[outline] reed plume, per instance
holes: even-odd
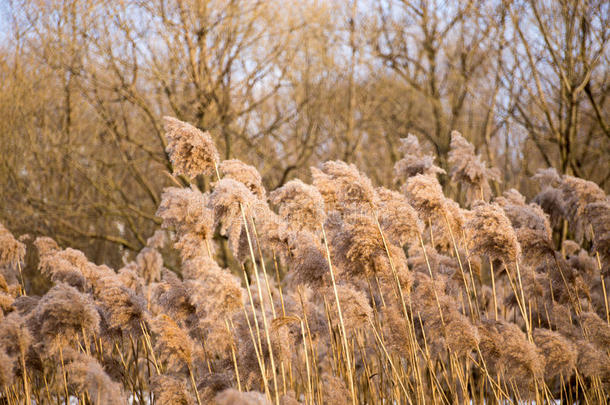
[[[54,349],[75,342],[84,331],[89,336],[100,333],[100,316],[95,305],[89,296],[85,295],[67,284],[59,283],[52,288],[42,297],[33,311],[34,333],[39,344],[50,344]]]
[[[67,357],[73,357],[66,366],[66,370],[68,385],[75,395],[81,395],[86,394],[90,402],[97,405],[110,404],[127,404],[128,402],[123,393],[120,384],[111,380],[96,359],[82,353],[78,353]]]
[[[499,205],[481,202],[474,205],[472,217],[465,223],[465,229],[468,239],[469,248],[472,254],[485,255],[492,259],[499,259],[506,263],[515,262],[519,257],[521,250],[516,234],[509,220],[502,209]]]
[[[8,356],[3,348],[0,348],[0,388],[4,388],[12,385],[15,377],[13,367],[14,369],[14,359]]]
[[[332,187],[337,203],[334,208],[340,211],[351,210],[368,210],[370,206],[374,206],[377,201],[377,196],[374,188],[369,178],[362,173],[354,166],[341,161],[327,161],[322,166],[322,172],[327,176],[327,180],[333,184],[326,187]],[[314,184],[317,188],[321,182],[320,179],[314,176]],[[324,197],[324,192],[318,188]]]
[[[167,141],[168,141],[166,150],[173,165],[174,174],[179,175],[183,175],[193,178],[200,174],[209,175],[214,174],[217,165],[219,161],[219,155],[213,140],[208,132],[203,132],[189,123],[184,122],[172,117],[163,117]]]
[[[467,201],[470,203],[480,199],[485,200],[491,195],[490,181],[495,181],[500,182],[500,172],[495,168],[488,168],[480,155],[475,154],[474,146],[461,136],[460,132],[452,131],[451,136],[451,141],[448,162],[451,168],[449,173],[453,181],[460,183],[466,188]]]
[[[7,266],[17,266],[17,264],[23,261],[25,254],[25,245],[19,241],[0,223],[0,267]]]
[[[241,161],[236,159],[232,159],[228,160],[221,161],[219,168],[223,178],[232,179],[245,185],[250,191],[254,195],[259,199],[265,200],[266,196],[266,191],[262,183],[262,179],[258,171],[252,166],[248,165]]]
[[[419,174],[408,179],[401,189],[407,198],[408,202],[417,212],[422,220],[426,222],[433,218],[442,217],[442,213],[445,208],[445,197],[440,184],[436,178]]]
[[[534,342],[545,363],[544,374],[545,378],[551,379],[557,376],[563,376],[564,379],[567,379],[573,375],[575,369],[578,356],[578,352],[575,345],[568,339],[557,332],[551,330],[538,328],[533,331]]]
[[[320,226],[324,223],[326,215],[324,208],[324,199],[316,187],[304,183],[300,180],[296,179],[288,182],[281,187],[273,191],[269,196],[270,202],[279,207],[279,215],[289,224],[291,229],[296,231],[303,229],[313,233],[319,232]]]
[[[416,136],[412,134],[408,134],[407,138],[401,138],[398,150],[404,157],[395,163],[393,168],[394,180],[397,183],[415,175],[420,174],[431,176],[435,176],[438,174],[445,174],[444,170],[434,164],[435,157],[432,155],[425,155]]]
[[[567,175],[563,175],[560,188],[563,193],[564,209],[565,216],[569,221],[569,223],[575,234],[575,240],[581,241],[587,230],[587,217],[585,214],[587,204],[596,203],[607,202],[605,193],[601,190],[597,184],[586,180]]]
[[[161,314],[150,323],[153,331],[157,336],[155,344],[155,351],[159,353],[160,360],[167,363],[167,369],[173,373],[180,373],[187,369],[191,368],[195,359],[198,354],[195,344],[185,331],[178,326],[168,315]]]
[[[268,401],[264,395],[258,392],[250,391],[252,392],[241,392],[232,388],[220,392],[215,398],[216,405],[271,405],[271,402]]]
[[[184,381],[175,377],[167,375],[159,375],[152,378],[152,387],[155,395],[156,401],[162,404],[189,405],[195,404],[195,398],[189,391]]]
[[[417,243],[417,239],[423,230],[423,226],[414,208],[410,205],[405,197],[397,192],[383,188],[377,188],[377,193],[379,197],[378,221],[383,230],[385,236],[393,243],[399,246],[402,246],[408,243]]]
[[[163,219],[162,227],[167,228],[174,228],[176,232],[176,242],[175,247],[180,250],[183,260],[202,254],[211,254],[213,245],[211,241],[214,231],[214,218],[212,210],[207,207],[210,196],[203,194],[192,185],[190,189],[170,187],[165,189],[162,195],[162,199],[156,214]]]

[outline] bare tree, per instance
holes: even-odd
[[[506,80],[511,88],[511,103],[508,108],[514,121],[527,131],[529,142],[537,151],[547,166],[556,166],[562,172],[593,179],[603,186],[607,184],[610,176],[607,166],[607,157],[610,150],[610,137],[608,111],[608,46],[610,9],[605,1],[579,1],[565,0],[553,2],[530,1],[511,3],[509,7],[513,30],[507,32],[511,45],[511,57],[507,59],[507,66],[514,66],[515,70],[506,75]]]

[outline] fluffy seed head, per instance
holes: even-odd
[[[534,344],[528,341],[525,335],[517,325],[503,321],[485,321],[479,326],[480,344],[480,349],[490,373],[499,373],[515,383],[515,387],[520,391],[521,395],[528,396],[532,393],[533,379],[543,376],[543,362]]]
[[[593,249],[599,253],[603,272],[606,275],[610,274],[610,202],[606,200],[607,201],[591,203],[586,206],[584,212],[587,219],[593,230]]]
[[[219,167],[223,177],[235,180],[243,184],[258,198],[262,200],[266,199],[266,191],[262,183],[262,179],[257,169],[252,166],[248,165],[241,161],[236,159],[231,159],[222,161]]]
[[[14,238],[14,237],[0,222],[0,266],[8,265],[15,266],[20,262],[22,262],[25,255],[25,245]]]
[[[369,178],[363,174],[352,164],[348,164],[341,161],[328,161],[323,164],[322,171],[328,176],[335,190],[335,195],[339,204],[334,207],[340,210],[361,209],[368,210],[371,205],[375,205],[377,198],[374,188]],[[314,184],[318,187],[318,179],[314,178]],[[324,192],[319,189],[323,196]]]
[[[90,336],[99,332],[100,317],[96,308],[90,297],[81,293],[74,288],[66,284],[60,283],[55,286],[40,299],[33,315],[36,322],[36,333],[43,342],[63,344],[73,342],[83,330]]]
[[[265,395],[259,392],[254,391],[246,392],[241,392],[233,388],[229,388],[216,395],[215,400],[216,405],[271,405],[271,403],[266,399]]]
[[[120,384],[111,380],[111,379],[104,371],[100,364],[93,357],[82,354],[75,354],[73,359],[66,366],[66,373],[69,388],[76,393],[87,393],[93,404],[99,405],[108,404],[127,404],[127,401],[122,392]]]
[[[434,164],[435,157],[431,155],[425,155],[421,148],[417,136],[410,134],[405,138],[400,138],[399,152],[403,154],[403,158],[395,163],[393,171],[394,175],[394,179],[396,183],[403,181],[408,178],[420,174],[434,176],[438,174],[445,174],[444,170]]]
[[[393,243],[397,245],[402,246],[408,242],[417,241],[418,236],[422,231],[423,226],[418,218],[417,213],[409,203],[405,197],[399,193],[383,188],[378,188],[377,192],[380,201],[378,211],[378,219],[386,237]]]
[[[495,198],[496,203],[501,206],[507,216],[515,229],[525,228],[542,231],[551,239],[552,230],[548,216],[537,203],[525,204],[525,198],[518,191],[511,189],[504,193],[502,197]]]
[[[533,338],[538,350],[545,362],[545,377],[550,379],[556,376],[563,375],[564,379],[568,378],[573,374],[578,356],[578,352],[573,343],[558,332],[546,329],[536,328],[533,333]]]
[[[146,283],[149,284],[160,279],[161,270],[163,267],[163,259],[160,253],[156,249],[148,247],[144,247],[138,254],[135,259],[137,272],[139,276],[143,278]]]
[[[330,405],[346,405],[352,403],[351,394],[347,388],[345,382],[340,378],[334,375],[326,373],[321,376],[321,380],[325,382],[322,387],[323,391],[324,403]]]
[[[467,201],[472,202],[478,199],[485,199],[492,193],[489,184],[490,180],[500,181],[500,175],[497,169],[493,168],[488,168],[482,160],[480,156],[475,154],[474,146],[464,139],[458,131],[451,132],[451,141],[448,161],[451,168],[450,173],[452,180],[460,183],[466,187]]]
[[[13,312],[0,321],[0,351],[13,358],[20,358],[26,355],[32,341],[32,337],[24,318],[17,313]]]
[[[273,191],[269,196],[271,203],[278,206],[280,216],[290,225],[291,229],[296,230],[305,229],[314,233],[318,232],[325,219],[326,215],[324,209],[324,199],[316,187],[304,183],[300,180],[296,179],[288,182],[281,187]]]
[[[220,158],[213,140],[208,132],[203,132],[192,125],[172,117],[164,117],[164,125],[168,142],[166,150],[169,155],[176,175],[184,175],[191,178],[195,177],[200,174],[209,175],[213,174]]]
[[[408,179],[401,189],[407,198],[409,203],[418,213],[422,220],[427,221],[428,219],[440,214],[444,208],[445,197],[441,186],[436,178],[419,174]]]
[[[13,384],[14,378],[14,373],[13,369],[14,365],[14,359],[8,356],[4,350],[0,347],[0,387],[4,388],[9,386]]]
[[[155,344],[155,351],[159,353],[160,360],[168,363],[168,369],[178,373],[186,367],[191,367],[196,354],[195,344],[185,331],[178,326],[169,316],[162,314],[152,321],[152,330],[157,336]]]
[[[216,183],[214,190],[210,197],[208,205],[214,212],[215,226],[220,225],[220,233],[229,237],[229,242],[235,251],[239,245],[239,240],[242,229],[243,222],[241,209],[243,209],[247,218],[253,216],[251,213],[256,204],[256,198],[245,185],[235,180],[227,178],[224,178]]]
[[[368,324],[368,320],[372,318],[372,310],[369,304],[369,300],[365,294],[348,285],[337,285],[337,293],[346,330],[353,331],[363,327]],[[336,299],[333,292],[330,288],[327,293],[327,301],[331,308],[331,321],[339,323],[339,318],[336,305]]]
[[[160,403],[164,404],[185,405],[191,405],[195,404],[195,399],[188,390],[185,381],[179,379],[168,375],[160,375],[153,377],[152,384],[153,391],[155,395],[155,399]]]
[[[533,202],[539,205],[545,213],[549,215],[551,227],[557,227],[561,222],[564,215],[564,208],[563,193],[559,189],[552,187],[545,187],[534,197]]]
[[[560,189],[563,193],[564,211],[570,225],[574,229],[576,241],[580,241],[585,236],[586,226],[588,223],[586,219],[585,211],[587,204],[607,201],[605,194],[598,185],[590,181],[571,176],[565,175],[563,177]]]
[[[105,320],[110,328],[132,333],[138,336],[141,330],[141,322],[146,319],[146,305],[144,299],[129,288],[123,285],[114,277],[104,279],[106,286],[100,293],[98,297],[105,316]]]
[[[562,181],[561,177],[558,173],[555,168],[550,167],[545,169],[538,169],[536,173],[532,178],[532,179],[537,181],[541,187],[558,187]]]
[[[292,233],[289,238],[290,256],[289,260],[291,272],[294,274],[294,281],[297,283],[303,283],[315,286],[324,285],[329,274],[329,267],[326,255],[319,243],[316,243],[315,236],[308,232],[303,231]]]
[[[193,186],[190,188],[179,188],[171,187],[164,190],[161,203],[157,211],[156,215],[163,219],[162,227],[167,228],[173,227],[176,231],[176,247],[181,250],[181,255],[183,259],[195,256],[206,250],[208,246],[214,246],[208,242],[212,239],[214,230],[214,219],[213,212],[208,206],[208,196],[203,194]]]
[[[514,230],[504,212],[497,204],[491,204],[482,202],[477,204],[473,207],[473,216],[466,222],[465,226],[469,247],[471,252],[478,255],[486,255],[493,259],[499,259],[507,263],[514,262],[519,258],[520,252],[520,247]]]

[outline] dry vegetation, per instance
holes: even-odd
[[[610,2],[603,0],[0,0],[0,221],[14,233],[53,237],[60,246],[79,249],[93,262],[121,268],[124,256],[132,260],[161,223],[155,214],[165,188],[173,184],[165,173],[173,171],[161,118],[167,114],[211,132],[222,160],[237,158],[257,168],[267,189],[273,190],[296,178],[311,184],[310,167],[337,159],[354,164],[378,186],[392,186],[394,165],[411,149],[400,142],[411,133],[430,145],[421,164],[435,172],[430,159],[450,175],[451,130],[458,130],[491,166],[498,167],[502,184],[492,181],[489,186],[496,196],[513,187],[530,199],[539,191],[532,177],[539,168],[554,167],[558,172],[593,181],[610,194]],[[25,276],[33,293],[42,294],[50,285],[36,273],[36,255],[26,254]],[[448,175],[438,177],[445,194],[464,206],[466,194],[460,192]],[[225,245],[220,245],[218,261],[221,266],[239,270]],[[203,193],[209,191],[211,177],[199,176],[192,180]],[[178,269],[179,261],[164,254],[167,268]],[[183,175],[177,180],[185,187],[190,181]]]
[[[39,237],[33,242],[39,258],[37,270],[53,283],[43,296],[30,295],[23,278],[26,234],[17,239],[4,227],[0,227],[0,400],[7,404],[62,403],[70,397],[84,403],[230,404],[493,403],[504,400],[596,404],[610,400],[610,323],[607,287],[610,275],[610,201],[597,184],[548,169],[536,173],[541,192],[530,203],[514,188],[495,198],[488,182],[498,176],[457,131],[452,134],[448,176],[462,187],[466,198],[463,206],[445,196],[437,178],[443,172],[414,135],[403,140],[402,156],[393,169],[399,192],[376,186],[354,165],[332,160],[312,169],[313,185],[294,179],[268,194],[256,169],[238,160],[221,160],[210,135],[174,118],[165,118],[167,149],[176,178],[209,175],[213,179],[210,191],[178,186],[165,188],[156,214],[163,224],[136,257],[118,270],[92,263],[79,250],[61,248],[51,238]],[[242,270],[238,277],[217,264],[218,237],[224,238]],[[176,272],[166,269],[160,252],[171,247],[179,252],[181,263]],[[574,240],[565,240],[557,251],[552,240],[553,227],[565,222]]]

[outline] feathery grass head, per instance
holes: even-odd
[[[520,246],[523,260],[525,264],[534,266],[539,264],[545,260],[553,259],[555,252],[553,248],[552,242],[547,233],[543,231],[526,228],[521,228],[516,231],[516,235]]]
[[[104,279],[106,286],[100,293],[98,297],[100,303],[103,310],[104,318],[110,328],[130,333],[139,336],[141,329],[141,322],[147,318],[146,311],[146,305],[144,299],[129,288],[120,283],[115,276]]]
[[[595,344],[601,349],[610,347],[610,326],[606,321],[601,319],[596,313],[588,311],[580,313],[579,316],[580,322],[584,333],[588,340]]]
[[[558,332],[546,329],[536,328],[533,333],[533,338],[538,350],[545,362],[545,378],[550,379],[556,376],[562,375],[566,380],[574,373],[578,356],[578,352],[573,343]]]
[[[217,262],[212,258],[206,255],[199,255],[184,261],[181,269],[181,273],[184,280],[188,280],[205,279],[208,273],[211,272],[222,271]]]
[[[186,368],[190,368],[197,355],[196,345],[186,332],[181,328],[168,315],[162,314],[154,319],[151,323],[152,330],[156,334],[155,351],[159,353],[160,360],[167,363],[168,370],[178,373],[182,372]]]
[[[216,405],[272,405],[263,394],[259,392],[253,391],[245,392],[241,392],[232,388],[230,388],[223,391],[216,395],[215,400]]]
[[[189,280],[183,281],[190,301],[198,310],[208,318],[221,319],[230,314],[242,308],[243,290],[241,287],[239,278],[230,273],[230,271],[218,268],[210,267],[205,273],[204,278],[196,280]]]
[[[325,384],[322,386],[323,390],[322,394],[323,394],[324,403],[330,405],[347,405],[352,403],[352,396],[345,383],[341,378],[329,373],[324,373],[321,377]]]
[[[325,188],[332,188],[338,204],[333,207],[341,211],[358,209],[367,211],[371,205],[374,206],[377,201],[377,196],[370,179],[363,174],[352,164],[348,164],[341,161],[327,161],[322,166],[322,172],[329,177],[325,178],[314,175],[314,184],[323,196],[325,195]],[[332,184],[319,184],[330,181]]]
[[[39,255],[46,255],[51,253],[60,249],[58,245],[52,238],[48,237],[37,237],[34,241],[34,246],[37,248]]]
[[[368,324],[368,320],[372,318],[372,310],[370,306],[368,297],[361,291],[357,290],[349,285],[341,284],[337,286],[337,293],[346,330],[351,331],[355,331],[363,327]],[[327,300],[330,306],[331,314],[331,322],[339,322],[338,312],[334,295],[331,289],[328,289]]]
[[[506,192],[502,196],[495,199],[496,203],[501,206],[507,216],[515,229],[525,228],[542,231],[551,239],[552,231],[548,216],[537,203],[525,204],[525,198],[518,191],[511,189]]]
[[[190,188],[178,188],[174,187],[166,188],[162,195],[162,200],[157,211],[156,215],[163,219],[162,227],[167,228],[173,227],[176,231],[177,241],[175,247],[180,249],[183,260],[197,255],[206,250],[210,246],[214,246],[208,242],[212,239],[214,231],[214,218],[212,210],[207,207],[208,203],[208,196],[203,194],[193,186]]]
[[[243,222],[241,209],[243,209],[247,219],[252,214],[252,210],[256,205],[256,198],[244,184],[232,179],[224,178],[216,183],[214,190],[209,199],[208,206],[214,211],[214,222],[215,226],[220,226],[220,233],[228,236],[229,242],[234,250],[237,250],[242,229]]]
[[[588,204],[585,208],[584,214],[592,228],[593,232],[593,249],[599,253],[602,268],[604,275],[610,274],[610,203],[607,199],[606,201],[592,203]]]
[[[336,233],[331,239],[332,251],[334,258],[333,262],[335,262],[342,267],[351,277],[358,277],[363,274],[369,275],[374,274],[378,271],[375,265],[375,258],[380,256],[387,255],[383,243],[379,229],[375,221],[370,215],[356,214],[352,214],[346,218],[341,231]]]
[[[319,192],[323,199],[326,212],[330,213],[339,209],[338,191],[330,175],[328,175],[321,170],[314,167],[310,167],[313,185]]]
[[[152,378],[152,388],[157,402],[162,404],[183,405],[195,405],[195,399],[191,393],[190,393],[184,380],[168,375],[157,375]]]
[[[538,182],[541,187],[552,187],[556,188],[561,184],[562,180],[556,169],[551,167],[544,169],[538,169],[536,173],[532,178],[534,180]]]
[[[172,317],[173,320],[186,324],[192,324],[196,317],[197,308],[191,300],[190,294],[185,283],[179,279],[175,273],[168,271],[163,274],[163,281],[158,285],[155,293],[156,301],[161,307],[164,313]]]
[[[478,199],[487,199],[491,192],[489,181],[500,181],[500,176],[499,171],[495,168],[488,168],[482,160],[480,155],[476,155],[474,146],[464,139],[460,133],[456,131],[452,131],[448,162],[451,168],[450,173],[452,180],[462,184],[466,189],[467,200],[471,203]]]
[[[41,274],[48,276],[54,283],[58,283],[62,282],[71,286],[72,286],[81,291],[85,290],[87,283],[85,278],[82,273],[80,268],[64,258],[60,255],[52,255],[44,255],[40,256],[39,267],[41,271]]]
[[[96,307],[90,297],[81,293],[74,288],[66,284],[60,283],[55,286],[41,298],[33,314],[35,321],[37,338],[40,342],[63,345],[68,344],[76,340],[82,331],[87,332],[89,336],[99,333],[100,317]]]
[[[478,330],[469,320],[467,317],[455,310],[449,312],[445,315],[446,323],[445,339],[447,348],[453,353],[459,356],[464,356],[476,351],[480,341]]]
[[[378,188],[377,192],[380,201],[378,212],[378,219],[385,236],[393,243],[397,245],[402,246],[410,242],[417,241],[418,236],[422,231],[423,226],[418,217],[417,213],[402,194],[383,188]]]
[[[14,238],[14,237],[0,222],[0,267],[7,265],[15,266],[19,263],[22,262],[25,255],[25,245]]]
[[[465,228],[468,240],[470,251],[474,254],[481,255],[485,255],[493,259],[499,259],[507,263],[516,261],[519,257],[521,250],[515,232],[501,207],[496,204],[492,204],[481,202],[473,206],[472,217],[465,223]]]
[[[605,377],[606,379],[610,373],[610,357],[605,350],[598,348],[593,344],[584,340],[580,340],[575,343],[578,350],[577,369],[580,374],[586,377],[601,378]]]
[[[435,177],[434,177],[419,174],[409,178],[406,183],[402,186],[401,190],[405,195],[409,203],[417,212],[422,220],[427,221],[431,218],[440,215],[445,208],[445,197],[443,193],[441,185]]]
[[[607,202],[605,194],[598,185],[590,181],[567,175],[564,174],[560,188],[563,194],[564,208],[564,214],[568,220],[570,227],[574,230],[576,241],[581,241],[585,234],[588,223],[585,213],[587,204],[594,203]]]
[[[416,136],[410,133],[406,138],[400,138],[399,152],[403,154],[403,158],[396,162],[393,169],[395,183],[403,181],[408,178],[420,174],[434,176],[438,174],[445,174],[444,170],[434,164],[435,157],[432,155],[425,155]]]
[[[113,381],[103,369],[96,359],[88,355],[69,349],[64,354],[67,363],[65,367],[67,381],[69,390],[77,395],[87,394],[93,404],[97,405],[110,404],[127,404],[127,400],[123,394],[122,389],[119,383]]]
[[[324,199],[316,187],[304,183],[300,180],[296,179],[288,182],[281,187],[273,191],[269,196],[270,202],[279,207],[279,215],[290,225],[291,229],[296,230],[305,229],[313,233],[318,232],[325,219],[326,215],[324,209]]]
[[[12,385],[14,380],[14,365],[15,359],[7,355],[4,349],[0,347],[0,388],[8,387]]]
[[[135,259],[137,274],[148,284],[159,280],[163,266],[163,259],[160,253],[156,249],[149,247],[144,247],[138,254]]]
[[[545,187],[534,197],[533,202],[539,205],[545,213],[549,215],[550,223],[553,228],[557,227],[563,219],[564,213],[564,208],[563,193],[559,189],[552,187]]]
[[[170,158],[176,175],[184,175],[191,178],[195,177],[200,174],[209,175],[213,174],[219,161],[219,155],[213,140],[208,132],[203,132],[189,123],[184,122],[172,117],[164,117],[164,125],[168,142],[166,150]]]
[[[24,357],[29,349],[32,342],[32,335],[26,324],[26,320],[22,316],[15,312],[13,312],[0,321],[0,351],[2,351],[9,356],[15,358]]]
[[[298,284],[303,283],[318,286],[324,285],[328,280],[329,270],[329,266],[326,255],[319,243],[317,243],[314,235],[306,231],[292,233],[289,238],[290,254],[289,260],[290,268],[290,274],[294,275],[293,281]]]
[[[480,349],[490,373],[498,373],[514,383],[520,395],[529,398],[532,394],[534,379],[543,376],[543,361],[534,344],[528,341],[525,335],[517,325],[503,321],[485,321],[479,326],[480,344]]]
[[[219,167],[221,173],[224,178],[232,179],[243,184],[258,198],[265,201],[266,195],[266,191],[263,185],[261,176],[255,167],[248,165],[237,159],[223,160]]]

